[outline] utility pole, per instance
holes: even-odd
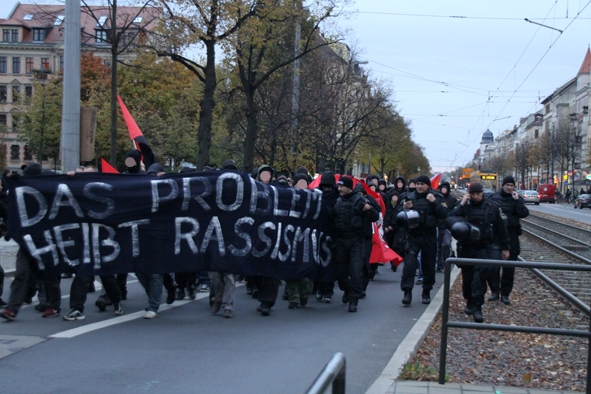
[[[81,21],[80,0],[66,0],[65,6],[66,10],[65,14],[64,65],[63,101],[62,118],[61,149],[61,168],[63,172],[74,170],[80,163],[80,66],[81,58],[80,54],[81,46]]]

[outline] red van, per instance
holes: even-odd
[[[546,202],[555,203],[555,197],[556,185],[554,184],[540,184],[537,189],[540,202]]]

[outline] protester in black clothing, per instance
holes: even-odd
[[[339,288],[344,291],[343,302],[349,304],[349,312],[357,312],[358,299],[362,298],[363,290],[364,248],[363,226],[365,217],[369,217],[373,214],[371,204],[358,193],[353,191],[353,179],[347,176],[342,176],[337,184],[340,196],[333,210],[330,215],[330,219],[335,221],[336,251],[336,259],[337,277]]]
[[[336,187],[336,180],[334,174],[330,171],[326,171],[321,174],[321,178],[318,189],[322,191],[323,195],[323,202],[331,212],[338,198],[338,191]],[[334,280],[327,281],[327,280],[320,279],[315,282],[316,293],[316,299],[325,303],[331,303],[334,292]],[[334,223],[331,221],[325,221],[325,234],[334,234]],[[330,243],[331,256],[336,256],[336,251],[333,243]],[[326,268],[331,269],[332,267]]]
[[[373,222],[376,222],[379,218],[379,213],[381,208],[377,202],[372,196],[368,195],[365,189],[361,183],[358,183],[353,190],[358,193],[370,203],[372,209],[367,212],[364,218],[362,233],[364,241],[364,258],[363,293],[362,298],[365,298],[365,293],[370,280],[373,279],[377,271],[378,264],[370,264],[370,259],[373,243],[372,237],[373,235]]]
[[[506,260],[509,256],[509,236],[497,205],[488,199],[484,198],[482,185],[476,181],[469,185],[468,193],[463,196],[461,203],[456,206],[450,216],[464,218],[464,223],[456,223],[450,226],[452,234],[458,241],[458,256],[462,258],[487,259],[491,258],[493,239],[498,238],[502,249],[502,258]],[[474,321],[481,324],[483,320],[482,307],[486,290],[486,280],[494,271],[491,266],[481,265],[466,265],[461,267],[462,271],[462,287],[463,295],[467,302],[465,312],[473,315]],[[465,223],[470,223],[477,231],[471,230]],[[454,222],[450,220],[448,224]]]
[[[502,211],[509,236],[510,244],[510,256],[507,260],[516,261],[520,252],[520,246],[519,237],[521,234],[521,228],[520,219],[526,218],[529,214],[529,210],[525,205],[523,198],[514,190],[515,185],[515,181],[512,176],[508,176],[503,179],[501,190],[490,197],[491,200],[498,204]],[[495,301],[499,299],[499,290],[501,297],[501,301],[509,306],[510,302],[509,296],[513,288],[515,267],[497,267],[495,274],[491,280],[490,286],[492,294],[488,301]]]
[[[444,221],[440,219],[438,229],[437,258],[437,271],[443,271],[444,263],[451,254],[451,247],[452,237],[450,231],[446,227]],[[445,205],[450,213],[458,202],[457,198],[451,195],[451,187],[449,182],[442,182],[439,187],[439,192],[444,195],[444,200],[443,204]]]
[[[444,197],[440,193],[431,189],[429,176],[421,175],[416,180],[416,190],[407,194],[403,203],[399,204],[398,212],[413,210],[417,212],[419,216],[418,226],[408,230],[408,245],[406,250],[401,285],[404,295],[402,302],[407,307],[411,302],[415,275],[418,265],[418,256],[421,252],[421,259],[423,275],[423,284],[422,301],[424,305],[431,302],[430,292],[435,282],[435,269],[437,246],[437,232],[438,220],[447,218],[448,210],[443,204]]]
[[[395,179],[393,184],[393,188],[398,192],[399,196],[406,192],[406,181],[404,177],[400,176]]]

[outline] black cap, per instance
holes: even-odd
[[[341,185],[346,187],[350,189],[353,189],[353,180],[351,177],[347,176],[341,176],[339,182],[337,182],[337,185]]]
[[[334,187],[336,183],[335,177],[332,171],[326,171],[322,173],[320,182],[319,186],[327,186]]]
[[[431,185],[431,181],[429,177],[426,175],[420,175],[420,176],[416,178],[415,183],[422,183],[426,184],[430,186]]]
[[[221,166],[221,169],[230,170],[238,170],[238,169],[233,159],[228,159],[223,162]]]
[[[508,183],[512,183],[514,185],[516,184],[515,179],[514,180],[513,176],[507,176],[503,178],[502,185],[503,186]]]
[[[483,192],[483,185],[477,182],[472,182],[474,183],[471,183],[468,189],[468,193]]]

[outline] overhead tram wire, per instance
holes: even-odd
[[[398,16],[420,17],[433,18],[458,19],[467,19],[490,20],[498,20],[519,21],[523,21],[523,18],[503,17],[490,17],[472,16],[450,15],[417,14],[396,13],[392,12],[363,11],[352,11],[349,13],[356,14],[383,15]],[[555,19],[562,20],[566,18],[528,18],[531,20],[544,20],[542,19],[551,20]],[[583,20],[590,19],[590,18],[579,18]]]
[[[508,100],[501,110],[497,115],[497,117],[500,116],[519,89],[527,80],[546,56],[563,34],[559,34],[544,53],[542,56],[527,75]],[[583,11],[591,4],[591,0],[575,15],[575,16],[569,23],[562,31],[565,32],[578,18]],[[489,128],[492,123],[492,121],[489,125]]]

